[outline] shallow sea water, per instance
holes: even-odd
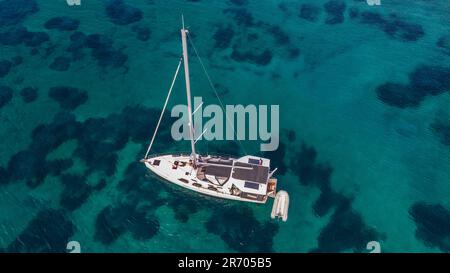
[[[241,0],[216,1],[146,0],[81,0],[81,6],[69,6],[63,1],[25,0],[0,0],[0,76],[0,87],[0,210],[0,252],[65,252],[67,241],[79,241],[83,252],[366,252],[366,243],[379,240],[383,252],[450,252],[450,7],[447,1],[382,1],[381,6],[368,6],[364,0],[267,1]],[[137,161],[143,156],[181,53],[179,31],[182,12],[197,49],[226,104],[280,105],[280,148],[266,155],[278,169],[279,188],[290,193],[289,221],[285,223],[270,220],[271,200],[265,205],[242,204],[208,198],[164,184],[149,174]],[[192,92],[209,104],[218,104],[198,61],[192,53],[190,60]],[[200,151],[259,154],[259,142],[243,141],[245,152],[235,143],[203,142],[197,146]],[[190,143],[170,141],[170,119],[165,119],[154,152],[187,151]],[[184,102],[183,80],[178,80],[169,107]],[[36,89],[36,98],[22,91],[26,86]]]

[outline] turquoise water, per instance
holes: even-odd
[[[81,0],[81,6],[67,6],[66,1],[22,0],[0,0],[0,192],[0,250],[10,252],[65,252],[67,242],[74,240],[80,242],[82,252],[368,252],[365,245],[370,241],[379,241],[383,252],[450,252],[450,244],[450,8],[448,1],[381,0],[381,6],[368,6],[365,1],[274,1],[235,0],[223,1],[140,0],[132,1]],[[279,187],[290,193],[289,219],[286,223],[270,220],[271,201],[264,205],[242,204],[211,199],[163,184],[148,173],[138,161],[144,154],[180,55],[180,13],[183,13],[195,44],[226,104],[280,105],[281,144],[277,151],[266,154],[278,169]],[[192,54],[190,70],[193,93],[209,104],[218,103],[197,60]],[[189,143],[170,141],[170,119],[165,119],[154,152],[189,150]],[[197,150],[245,155],[236,143],[200,142]],[[183,82],[177,81],[169,107],[185,101]],[[259,154],[259,142],[246,141],[242,144],[248,154]]]

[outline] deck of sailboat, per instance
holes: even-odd
[[[264,184],[251,181],[240,180],[233,177],[235,168],[242,168],[245,166],[233,166],[241,160],[245,160],[246,157],[236,159],[228,157],[226,161],[217,161],[217,157],[205,156],[199,156],[198,166],[193,166],[190,155],[170,154],[164,155],[152,156],[142,161],[151,171],[165,180],[191,190],[216,197],[249,202],[261,203],[265,203],[267,199],[267,191],[268,187]],[[250,188],[246,187],[247,183],[259,186]],[[261,170],[264,170],[268,166],[262,166]],[[256,167],[256,173],[251,174],[256,174],[259,167]],[[217,164],[210,162],[220,162]],[[252,166],[249,170],[253,170]]]
[[[258,164],[242,162],[235,158],[233,158],[227,155],[218,154],[199,156],[198,166],[205,168],[205,174],[220,177],[231,177],[237,180],[240,180],[266,184],[269,176],[269,167]],[[153,158],[157,157],[168,156],[174,157],[183,156],[191,156],[187,153],[177,153],[173,154],[169,153],[164,153],[162,154],[156,154],[152,156]]]

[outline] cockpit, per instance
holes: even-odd
[[[220,185],[221,186],[227,182],[231,175],[231,172],[233,168],[233,160],[226,160],[218,158],[213,158],[208,160],[205,162],[199,162],[199,167],[197,170],[197,178],[204,181],[208,181],[216,185]]]

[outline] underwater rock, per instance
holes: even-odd
[[[55,51],[57,47],[58,46],[54,44],[50,42],[50,43],[47,44],[44,48],[45,51],[44,56],[46,58],[55,52]]]
[[[21,44],[24,44],[29,47],[36,47],[41,45],[41,44],[50,40],[50,38],[48,34],[44,32],[34,32],[28,31],[25,27],[21,26],[17,26],[9,28],[4,32],[0,32],[0,44],[13,46]]]
[[[8,182],[24,180],[28,186],[33,188],[41,184],[48,174],[58,175],[71,166],[72,164],[71,160],[60,160],[46,161],[47,154],[66,141],[76,137],[80,128],[80,124],[76,122],[73,115],[66,113],[61,113],[56,115],[52,123],[38,126],[33,130],[32,137],[32,142],[28,148],[13,155],[9,160],[8,166],[6,170],[9,178]]]
[[[374,12],[369,11],[365,11],[360,14],[360,23],[372,25],[377,27],[384,32],[389,36],[394,39],[405,41],[416,41],[425,35],[425,33],[422,26],[414,23],[410,23],[403,20],[394,15],[389,18],[384,18],[381,14]]]
[[[313,252],[317,252],[334,253],[351,250],[355,252],[361,252],[365,249],[368,242],[377,240],[381,237],[376,230],[366,225],[363,220],[360,214],[356,213],[350,206],[351,200],[347,199],[345,203],[344,201],[335,211],[331,217],[330,222],[322,229],[318,238],[318,248],[313,250]]]
[[[255,64],[262,66],[268,65],[271,61],[273,56],[272,57],[272,52],[268,49],[266,49],[260,53],[256,53],[253,51],[240,52],[237,48],[233,48],[232,55],[231,53],[231,58],[239,62],[247,62]]]
[[[54,175],[54,176],[58,176],[62,174],[63,172],[72,167],[73,163],[73,160],[69,158],[70,159],[57,159],[49,161],[47,161],[46,167],[48,171],[48,173]]]
[[[79,20],[66,16],[62,16],[58,17],[54,17],[48,20],[44,25],[46,29],[55,29],[61,31],[72,31],[77,29],[80,23]]]
[[[101,50],[93,50],[92,52],[92,56],[96,59],[99,66],[104,67],[105,67],[109,66],[118,68],[123,66],[127,60],[128,56],[122,52],[118,50],[112,49],[105,49]]]
[[[102,172],[109,177],[116,172],[117,156],[116,152],[124,147],[128,141],[132,140],[140,144],[144,143],[148,137],[148,127],[155,126],[157,121],[154,117],[160,114],[160,109],[146,108],[140,106],[132,107],[128,106],[118,113],[114,113],[104,118],[90,118],[83,122],[77,122],[74,115],[68,112],[57,113],[51,123],[38,125],[32,132],[32,140],[28,148],[17,153],[10,158],[5,172],[6,182],[25,181],[29,187],[35,187],[41,184],[49,174],[58,175],[69,169],[72,163],[64,159],[60,161],[47,161],[46,158],[49,153],[57,148],[68,140],[76,140],[77,146],[72,156],[79,158],[88,168],[83,175],[87,175],[93,172]],[[119,183],[121,190],[128,184],[141,185],[132,193],[145,194],[147,185],[145,177],[145,169],[139,163],[126,172],[126,180]],[[75,95],[69,94],[69,102],[62,101],[66,103],[70,106],[79,101],[79,93],[75,91]],[[170,128],[172,119],[166,115],[162,122],[163,128]],[[162,139],[170,139],[170,130],[164,130],[160,132]],[[56,98],[66,97],[65,92],[58,91]],[[153,192],[157,186],[153,183],[149,188]],[[136,183],[137,179],[141,179],[141,183]],[[148,199],[149,194],[145,195],[144,199]],[[157,145],[168,145],[164,142]],[[68,87],[61,87],[64,91]]]
[[[300,8],[300,15],[299,13],[300,18],[304,19],[308,21],[314,22],[318,20],[320,13],[321,10],[320,7],[312,4],[302,4]]]
[[[125,171],[125,175],[123,180],[119,181],[118,187],[122,192],[126,194],[128,200],[132,200],[138,204],[142,202],[148,204],[150,203],[151,208],[155,209],[163,205],[167,204],[167,199],[162,198],[155,194],[170,188],[163,188],[163,185],[160,183],[155,183],[156,181],[152,179],[148,179],[148,173],[146,168],[139,162],[135,161],[135,162],[130,163]],[[177,198],[174,194],[173,198]],[[143,149],[142,153],[146,152],[144,150]]]
[[[189,219],[189,215],[196,213],[199,209],[198,202],[197,202],[193,199],[186,196],[181,196],[177,195],[169,199],[168,206],[174,210],[176,220],[182,223],[186,223]]]
[[[299,178],[300,183],[303,185],[314,185],[320,188],[327,187],[332,173],[332,169],[329,165],[316,162],[317,152],[313,147],[308,147],[306,144],[302,143],[301,149],[296,155],[292,161],[290,166],[292,170]]]
[[[145,210],[139,210],[135,211],[131,219],[131,224],[127,226],[130,232],[131,232],[134,239],[139,240],[147,240],[152,238],[158,233],[160,226],[158,218],[154,216],[147,216]]]
[[[89,143],[97,143],[104,142],[108,144],[112,150],[119,150],[123,148],[126,144],[128,142],[129,134],[126,130],[125,126],[120,124],[120,116],[115,115],[104,118],[90,118],[86,120],[83,124],[83,128],[80,135],[79,140],[80,144],[85,145],[93,145]],[[101,130],[97,129],[101,128]]]
[[[401,84],[391,83],[389,82],[377,87],[376,92],[379,99],[390,106],[394,106],[399,108],[414,107],[418,106],[423,99],[425,94],[418,90],[414,89],[407,85],[406,86]]]
[[[381,237],[376,230],[367,226],[364,222],[360,214],[351,207],[352,199],[347,197],[342,194],[335,191],[331,186],[331,175],[333,171],[332,167],[326,164],[316,162],[317,156],[317,151],[303,142],[300,151],[296,153],[291,162],[290,167],[293,173],[298,176],[301,184],[307,186],[314,186],[320,189],[320,195],[313,205],[314,212],[318,217],[322,217],[326,215],[334,209],[333,213],[328,224],[322,230],[318,238],[318,248],[311,251],[314,252],[338,252],[351,250],[360,252],[365,249],[367,242],[378,239]]]
[[[92,57],[96,59],[99,66],[106,67],[106,66],[119,67],[123,66],[127,60],[128,56],[119,50],[113,49],[113,41],[109,38],[103,35],[99,34],[92,34],[85,37],[84,42],[85,46],[92,49],[91,53]],[[75,37],[79,39],[83,39],[81,35],[77,35],[81,37]]]
[[[124,178],[118,184],[119,189],[126,194],[128,200],[136,204],[146,203],[153,210],[163,205],[168,205],[174,212],[176,220],[183,223],[187,222],[190,215],[198,211],[200,202],[207,202],[202,199],[194,199],[184,194],[181,194],[176,190],[169,187],[164,187],[163,184],[157,183],[153,180],[148,179],[146,168],[139,162],[132,162],[127,167],[124,174]],[[156,193],[165,190],[170,192],[168,198],[161,198]]]
[[[9,174],[7,170],[1,166],[0,167],[0,185],[5,184],[7,184],[9,181]]]
[[[96,241],[98,241],[106,245],[110,244],[120,237],[125,231],[130,231],[135,239],[146,240],[151,238],[156,235],[159,229],[159,223],[156,217],[147,217],[145,212],[141,211],[137,211],[135,207],[129,204],[120,204],[116,206],[106,206],[98,215],[96,221],[96,229],[94,237]]]
[[[109,48],[113,45],[113,40],[104,35],[100,34],[91,34],[87,36],[86,35],[84,40],[85,44],[88,48],[94,49]],[[80,39],[83,35],[79,34],[74,38]]]
[[[160,197],[158,193],[164,191],[162,183],[157,183],[152,179],[148,179],[146,168],[136,160],[128,165],[125,171],[124,177],[118,184],[118,189],[126,195],[126,200],[135,207],[139,207],[142,210],[147,212],[156,210],[159,207],[167,204],[167,199]],[[179,195],[174,195],[169,198],[177,198]],[[146,151],[144,150],[140,154],[140,155]],[[143,207],[142,204],[146,204]]]
[[[114,144],[106,142],[100,141],[84,141],[83,144],[78,146],[74,153],[78,157],[85,161],[86,165],[90,168],[88,172],[92,172],[94,170],[98,171],[102,171],[108,176],[112,176],[116,170],[116,166],[118,158],[117,154],[115,153]]]
[[[287,138],[289,142],[294,142],[296,139],[296,132],[293,130],[288,130],[287,133]]]
[[[12,61],[13,65],[15,66],[19,65],[23,63],[23,58],[20,56],[17,56],[13,57],[11,61]]]
[[[215,41],[215,48],[224,49],[229,47],[234,36],[234,32],[231,26],[228,25],[227,27],[222,27],[224,26],[219,27],[215,32],[213,36],[213,38]]]
[[[37,2],[34,0],[4,0],[0,2],[0,27],[4,26],[13,25],[17,24],[23,21],[28,16],[38,12],[39,8]]]
[[[62,192],[60,201],[60,205],[70,211],[72,211],[78,208],[83,204],[84,204],[89,197],[92,191],[92,189],[89,185],[84,182],[85,178],[77,175],[70,174],[66,174],[61,177],[61,181],[65,187]]]
[[[221,97],[225,96],[230,93],[230,89],[225,86],[219,83],[215,83],[214,86],[214,87],[216,90],[219,97]],[[211,92],[211,95],[215,96],[215,93],[213,92]]]
[[[152,108],[150,109],[139,106],[135,107],[126,106],[121,113],[121,121],[125,123],[123,128],[126,130],[129,136],[134,142],[139,143],[145,143],[148,139],[148,126],[156,126],[156,121],[154,117],[160,114],[160,110]],[[161,126],[168,126],[165,128],[170,128],[170,126],[172,119],[168,117],[167,119],[163,119]],[[170,130],[165,132],[170,135]],[[161,134],[165,134],[162,131]]]
[[[79,60],[84,57],[83,49],[85,48],[86,41],[87,35],[82,32],[79,31],[73,32],[70,37],[70,43],[68,47],[67,46],[66,51],[70,52],[72,56],[72,60]]]
[[[30,87],[26,87],[21,90],[20,95],[21,95],[23,100],[25,103],[29,103],[35,101],[38,97],[38,89],[36,88]]]
[[[405,41],[415,41],[425,35],[425,33],[422,26],[415,24],[406,22],[399,19],[397,19],[392,21],[385,25],[384,30],[388,35],[394,38]]]
[[[237,6],[243,6],[247,4],[248,2],[248,0],[229,0],[230,3]]]
[[[101,191],[103,189],[107,186],[107,182],[106,179],[100,179],[100,180],[93,188],[93,190],[97,191]]]
[[[409,83],[406,85],[389,82],[377,87],[376,91],[379,99],[390,106],[394,106],[399,108],[414,107],[418,106],[427,96],[434,96],[450,91],[450,68],[440,67],[441,66],[419,65],[414,71],[409,74]]]
[[[155,109],[147,109],[140,107],[125,107],[120,115],[114,114],[104,119],[89,119],[84,122],[79,141],[80,145],[76,149],[75,154],[85,161],[86,165],[90,167],[91,170],[102,171],[109,176],[115,173],[117,158],[115,151],[122,149],[130,138],[137,143],[144,143],[148,137],[148,126],[156,123],[154,117],[159,111]],[[162,125],[167,124],[169,119],[163,119]],[[161,131],[162,136],[168,132]]]
[[[78,31],[74,32],[70,35],[70,40],[71,42],[68,48],[67,47],[67,51],[72,51],[76,50],[81,49],[85,46],[85,42],[87,37],[87,35],[82,32]]]
[[[254,25],[255,24],[254,19],[252,15],[247,9],[243,8],[228,8],[223,10],[224,15],[225,14],[230,14],[237,25],[241,26],[250,27]]]
[[[136,32],[136,36],[138,40],[143,41],[148,41],[150,38],[151,34],[151,30],[147,27],[137,26],[133,26],[132,29],[132,31]]]
[[[327,13],[326,25],[327,24],[339,24],[343,22],[344,20],[344,12],[346,8],[346,3],[340,0],[332,0],[330,1],[329,1],[324,4],[324,8]]]
[[[32,48],[30,51],[30,55],[34,56],[35,55],[39,54],[39,50],[36,48]]]
[[[416,238],[424,242],[428,246],[438,247],[442,252],[450,252],[450,211],[440,204],[429,204],[422,202],[416,202],[410,208],[409,212],[415,223],[417,228],[416,231]]]
[[[79,47],[83,47],[85,43],[85,38],[86,40],[87,35],[80,31],[74,31],[70,36],[70,38],[71,42],[75,42]]]
[[[25,27],[20,26],[18,27],[11,28],[4,32],[0,32],[0,44],[6,45],[10,45],[12,46],[22,44],[28,32]]]
[[[274,38],[276,44],[280,45],[284,45],[289,44],[290,40],[289,35],[284,32],[282,28],[278,26],[270,26],[269,28],[268,26],[268,31]]]
[[[288,49],[288,57],[292,59],[294,59],[298,57],[299,55],[300,57],[300,49],[298,48],[292,48]]]
[[[360,22],[364,24],[374,25],[378,26],[382,26],[386,24],[387,23],[387,19],[386,21],[381,14],[375,12],[369,11],[365,11],[361,13],[361,17]]]
[[[448,124],[443,122],[443,121],[436,119],[430,126],[431,129],[435,136],[437,136],[442,144],[445,145],[449,146],[450,144],[450,123]]]
[[[97,215],[94,239],[104,244],[109,244],[116,240],[116,239],[126,231],[124,226],[134,208],[130,206],[121,206],[117,207],[107,206]]]
[[[2,78],[8,74],[10,70],[13,65],[13,63],[7,60],[0,60],[0,78]]]
[[[135,192],[145,192],[145,185],[146,181],[145,180],[146,170],[140,163],[136,162],[131,162],[127,167],[125,171],[124,179],[118,182],[118,188],[122,191],[126,193]],[[153,183],[153,185],[159,190],[159,184]]]
[[[86,91],[71,87],[63,86],[51,87],[48,94],[50,98],[51,98],[58,102],[63,109],[72,110],[85,103],[88,99],[88,95]]]
[[[70,113],[66,112],[61,112],[56,115],[51,123],[38,125],[32,132],[32,142],[30,145],[30,149],[41,155],[46,155],[58,147],[63,143],[68,140],[75,139],[80,137],[81,129],[82,124],[76,121],[74,115]]]
[[[259,38],[259,34],[257,33],[249,33],[246,38],[248,42],[253,42],[258,40]]]
[[[76,228],[66,215],[65,210],[47,209],[39,212],[36,217],[32,220],[25,229],[6,249],[7,252],[24,252],[28,253],[45,252],[66,252],[66,246],[70,238],[74,233]]]
[[[56,57],[53,62],[49,65],[49,68],[56,71],[66,71],[69,69],[70,65],[70,59],[66,57],[60,56],[58,57]]]
[[[29,32],[27,31],[23,41],[24,42],[26,46],[32,47],[36,47],[41,45],[41,44],[50,40],[50,38],[48,34],[44,32]]]
[[[81,59],[84,55],[82,51],[85,47],[92,49],[91,52],[92,57],[97,60],[98,65],[103,67],[107,66],[120,67],[124,65],[128,58],[128,56],[121,51],[113,48],[113,41],[109,38],[100,34],[96,34],[86,35],[81,32],[74,32],[70,37],[71,42],[66,51],[71,52],[73,61]],[[9,45],[15,45],[24,44],[31,47],[36,47],[50,40],[50,38],[48,34],[44,32],[30,32],[22,26],[0,33],[0,44]],[[64,71],[64,69],[68,68],[68,58],[64,56],[64,59],[56,59],[52,66],[55,70]],[[46,56],[50,55],[55,49],[54,45],[50,44],[46,49]],[[35,55],[39,53],[38,49],[34,48],[30,53],[31,55]]]
[[[321,192],[318,199],[314,202],[313,206],[313,210],[316,216],[322,217],[328,214],[334,207],[338,207],[346,202],[349,202],[348,198],[341,194],[334,191],[331,187],[331,183],[325,183],[320,189]]]
[[[422,26],[420,25],[406,22],[399,19],[395,19],[387,24],[384,28],[385,33],[394,38],[405,41],[416,41],[420,38],[425,35],[425,31],[424,31]]]
[[[28,186],[33,188],[41,184],[44,180],[47,174],[45,159],[42,155],[37,154],[34,156],[29,156],[34,153],[27,150],[25,151],[21,151],[15,154],[10,158],[7,169],[8,175],[10,181],[25,180]]]
[[[122,0],[107,0],[106,3],[106,13],[110,20],[112,22],[117,25],[127,25],[141,20],[143,16],[142,11],[137,8],[127,4]]]
[[[1,108],[11,101],[11,100],[13,96],[13,91],[10,87],[6,86],[0,85],[0,108]]]
[[[421,91],[431,95],[437,95],[450,90],[450,68],[443,67],[437,66],[425,65],[421,65],[414,70],[409,76],[410,82],[411,87],[417,90],[421,90]]]
[[[205,224],[207,231],[217,235],[232,249],[239,252],[272,252],[273,237],[275,236],[278,231],[278,226],[276,223],[267,221],[263,223],[258,222],[254,216],[252,210],[246,206],[235,205],[231,207],[222,207],[215,209],[210,218]]]
[[[349,11],[348,11],[350,19],[354,19],[359,17],[359,10],[357,8],[353,7],[349,8]]]
[[[448,55],[450,55],[450,35],[446,35],[448,36],[444,36],[440,37],[436,43],[437,47],[443,50]]]
[[[10,30],[4,32],[0,32],[0,43],[4,45],[17,45],[21,43],[22,41],[22,36],[19,34],[22,34],[14,31]],[[20,31],[20,28],[16,28],[19,29]]]
[[[290,168],[293,173],[297,175],[301,184],[305,186],[316,186],[321,192],[319,198],[314,202],[313,209],[316,215],[320,217],[325,216],[333,208],[341,205],[347,198],[341,194],[334,191],[331,186],[331,176],[333,171],[332,167],[327,164],[316,162],[317,153],[314,147],[310,147],[303,143],[302,144],[301,149],[292,160],[290,164]]]

